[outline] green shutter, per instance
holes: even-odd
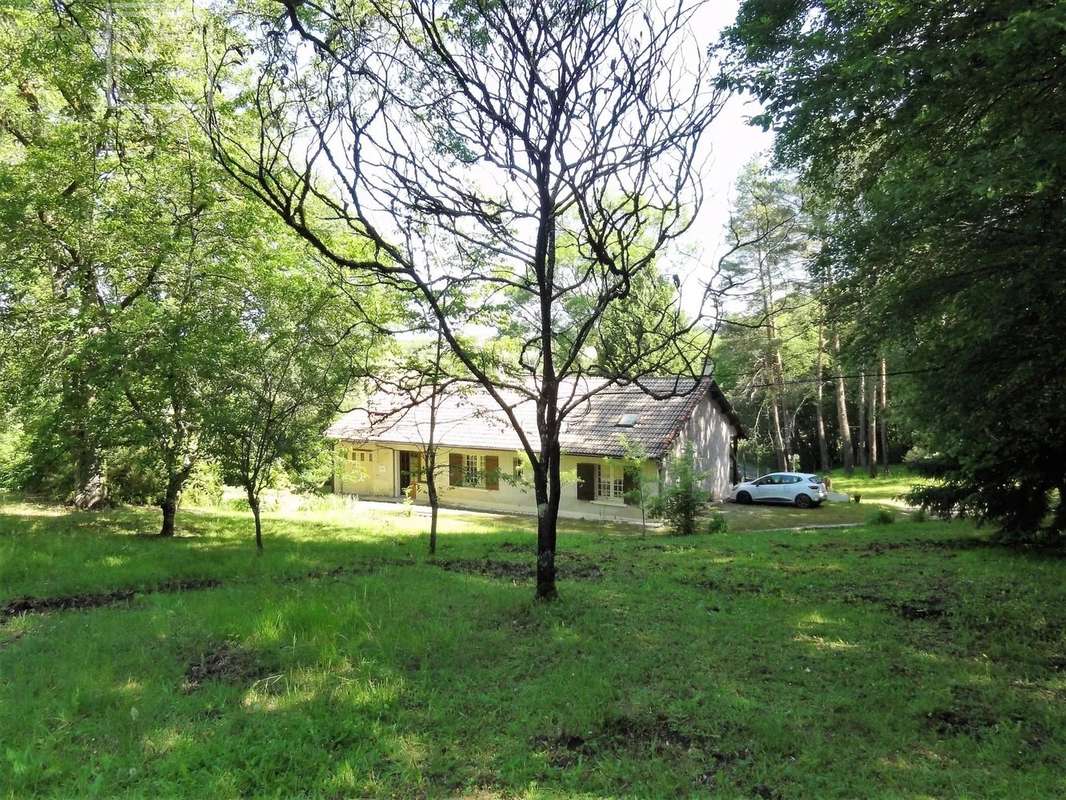
[[[591,501],[595,499],[595,472],[596,464],[580,463],[577,466],[577,475],[578,479],[577,490],[577,500]]]
[[[485,488],[489,490],[499,490],[499,460],[497,456],[490,456],[486,455],[484,460],[485,468]]]
[[[458,487],[463,485],[463,456],[459,453],[449,453],[449,482],[451,486]]]

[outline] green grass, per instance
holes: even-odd
[[[861,494],[863,501],[898,500],[924,479],[904,465],[892,465],[887,475],[880,471],[878,478],[870,478],[867,472],[857,467],[849,478],[842,470],[835,470],[830,473],[833,491],[843,492],[850,495]]]
[[[816,508],[802,509],[793,506],[772,504],[760,504],[744,505],[733,503],[726,503],[714,506],[714,510],[721,512],[727,519],[730,531],[741,532],[852,524],[860,524],[865,521],[869,506],[845,502],[826,502]]]
[[[144,592],[111,607],[18,616],[0,625],[0,795],[10,797],[472,796],[505,797],[1055,798],[1066,795],[1066,579],[1066,561],[988,547],[967,524],[932,521],[813,532],[733,533],[685,538],[563,523],[559,564],[592,577],[560,581],[561,602],[546,607],[531,603],[532,586],[498,565],[530,563],[533,537],[528,521],[457,514],[446,516],[439,558],[506,576],[447,570],[425,561],[421,516],[332,512],[266,519],[266,554],[256,558],[244,514],[183,511],[174,542],[135,535],[156,529],[155,513],[135,508],[88,516],[39,505],[0,501],[0,605],[25,594],[40,597],[155,585],[173,578],[218,578],[218,588],[183,592]],[[220,681],[196,676],[220,652],[237,654]]]

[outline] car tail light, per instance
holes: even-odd
[[[813,490],[818,490],[822,488],[822,486],[818,484],[812,484],[808,487]]]

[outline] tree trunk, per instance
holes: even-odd
[[[780,418],[779,406],[777,397],[775,392],[770,401],[771,432],[777,466],[778,471],[786,471],[788,468],[786,451]]]
[[[99,453],[87,429],[88,423],[83,419],[79,419],[76,428],[73,432],[74,446],[74,488],[70,501],[73,506],[80,510],[97,510],[105,508],[111,503],[104,470]],[[89,400],[86,392],[81,392],[80,401],[88,404]],[[77,385],[75,391],[79,391],[81,387],[80,381],[76,381]],[[75,414],[82,414],[82,410],[75,410]]]
[[[183,468],[179,471],[171,471],[168,478],[164,496],[160,504],[162,512],[162,525],[159,535],[163,537],[172,537],[175,533],[175,522],[176,512],[181,492],[189,471]]]
[[[434,447],[429,447],[426,453],[427,471],[426,469],[427,491],[431,512],[431,520],[429,538],[429,555],[436,554],[439,501],[435,477],[436,461],[436,452]]]
[[[553,601],[557,599],[555,560],[558,515],[561,485],[559,456],[560,450],[556,440],[545,448],[539,469],[535,470],[534,479],[538,513],[537,565],[535,598],[540,601]]]
[[[887,429],[887,367],[886,360],[883,356],[880,363],[880,448],[883,471],[886,476],[889,472]]]
[[[169,484],[164,498],[160,504],[162,512],[162,522],[161,529],[159,533],[160,537],[173,537],[175,533],[175,521],[178,498],[177,492],[172,491]]]
[[[255,538],[257,555],[261,555],[263,551],[263,544],[261,527],[260,504],[258,493],[246,487],[247,498],[253,514],[255,529]]]
[[[430,402],[429,440],[424,453],[426,472],[427,489],[431,511],[431,519],[429,539],[429,555],[434,556],[436,552],[439,503],[436,484],[436,448],[435,439],[440,387],[440,369],[443,346],[443,337],[438,325],[436,340],[436,347],[433,365],[433,384]]]
[[[77,480],[78,485],[72,496],[71,502],[78,510],[100,510],[110,505],[110,496],[102,468],[98,463],[83,472],[87,477]]]
[[[776,342],[776,329],[773,302],[773,288],[772,277],[764,259],[760,259],[760,277],[764,314],[766,322],[767,349],[766,353],[771,375],[771,387],[769,392],[770,408],[771,434],[778,470],[784,471],[789,468],[787,461],[787,449],[781,421],[781,397],[783,393],[783,366],[779,348]]]
[[[830,469],[828,446],[826,435],[823,408],[824,404],[823,369],[823,362],[825,342],[823,326],[820,321],[818,332],[818,345],[816,367],[816,429],[819,451],[819,471],[826,471]]]
[[[846,386],[844,377],[840,372],[839,359],[837,359],[836,400],[839,432],[843,454],[843,463],[846,474],[850,476],[854,469],[854,456],[846,402]],[[833,338],[833,346],[834,354],[839,355],[839,337],[834,331]]]
[[[866,386],[865,367],[860,367],[860,372],[857,407],[858,411],[858,426],[857,459],[860,467],[867,467],[867,441],[866,410]]]
[[[877,477],[877,460],[878,456],[877,449],[877,400],[878,394],[876,381],[872,381],[869,399],[869,428],[868,432],[869,454],[869,474],[871,478]]]

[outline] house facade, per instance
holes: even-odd
[[[595,392],[566,420],[561,437],[563,483],[560,516],[610,520],[640,520],[641,509],[631,501],[636,479],[625,471],[623,458],[637,450],[643,455],[640,486],[646,496],[658,493],[661,483],[669,478],[670,463],[691,443],[697,468],[704,476],[704,487],[715,500],[724,497],[734,481],[736,441],[745,433],[724,395],[709,377],[697,382],[662,377],[638,386],[611,386]],[[442,505],[498,512],[536,514],[529,463],[515,431],[495,401],[480,390],[438,397],[434,423],[437,486]],[[364,408],[347,413],[325,432],[334,442],[334,492],[366,498],[397,498],[409,495],[417,502],[426,502],[425,475],[431,416],[428,400],[417,404],[384,394],[371,397]],[[531,441],[537,441],[533,401],[516,396],[505,398]],[[596,385],[586,382],[580,387],[583,395]]]

